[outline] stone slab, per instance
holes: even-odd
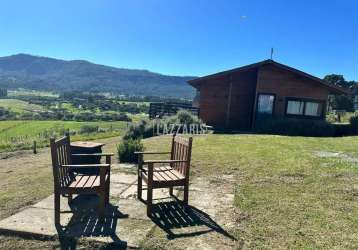
[[[73,210],[74,209],[78,211],[79,210],[83,211],[92,210],[96,210],[98,206],[99,202],[99,198],[95,195],[79,195],[74,197],[72,201],[70,206],[68,203],[68,201],[67,197],[61,197],[60,201],[60,205],[61,213],[65,212],[69,212]],[[54,195],[50,196],[31,206],[31,207],[35,208],[48,209],[53,211],[54,207]]]
[[[137,199],[137,185],[132,185],[122,193],[119,197],[119,198],[124,199]],[[169,189],[167,188],[164,188],[160,189],[154,189],[153,192],[153,200],[157,200],[171,198],[171,197],[169,194]],[[142,197],[145,201],[147,198],[147,190],[142,190]],[[177,194],[177,192],[175,189],[174,194]],[[143,188],[146,188],[146,186],[143,186]]]
[[[130,184],[126,184],[122,183],[111,182],[110,193],[110,197],[113,198],[119,197],[124,191],[131,187],[131,185]]]
[[[119,211],[120,211],[124,214],[128,215],[128,218],[131,219],[150,220],[150,219],[146,214],[146,204],[143,202],[136,199],[120,199],[117,201],[112,203],[116,206],[118,206]]]
[[[11,231],[16,232],[20,234],[25,234],[54,237],[57,233],[56,229],[54,225],[54,214],[53,210],[38,208],[29,208],[20,212],[1,221],[0,222],[0,231]],[[65,224],[69,222],[73,214],[61,214],[61,223],[65,223]]]
[[[118,173],[111,173],[111,183],[114,182],[118,183],[131,184],[135,184],[137,180],[137,176],[132,174]]]

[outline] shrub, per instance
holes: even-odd
[[[124,136],[124,139],[137,139],[142,138],[142,139],[154,136],[155,134],[164,132],[169,133],[173,131],[181,133],[182,132],[190,132],[190,125],[196,125],[200,129],[203,124],[201,120],[192,114],[188,111],[184,110],[180,110],[177,114],[173,116],[165,117],[163,119],[159,119],[151,121],[146,120],[142,120],[137,124],[132,125],[128,130]]]
[[[352,128],[350,124],[336,123],[337,124],[333,124],[333,125],[335,129],[335,136],[348,136],[353,134]]]
[[[134,154],[134,152],[139,151],[143,151],[144,149],[144,147],[140,140],[141,139],[130,139],[126,140],[123,140],[117,147],[118,159],[119,157],[120,162],[126,162],[133,163],[138,161],[138,156]]]
[[[354,117],[353,115],[350,119],[350,123],[351,129],[354,134],[358,134],[358,117],[356,114]]]
[[[337,119],[336,120],[336,115],[332,112],[331,112],[327,114],[326,117],[326,121],[330,123],[335,123]]]
[[[260,133],[275,134],[297,136],[314,136],[318,137],[329,136],[335,136],[335,126],[323,120],[309,120],[280,117],[278,118],[265,118],[258,121],[256,125],[256,131]]]
[[[96,115],[92,112],[86,111],[84,112],[78,113],[74,115],[74,119],[77,121],[95,121],[96,119]]]
[[[132,124],[127,131],[123,138],[124,140],[133,139],[140,139],[147,138],[153,136],[153,125],[150,121],[146,120],[141,120],[140,122],[136,124]]]
[[[86,134],[91,133],[98,132],[98,126],[94,125],[84,125],[80,127],[79,133],[81,134],[88,133]]]

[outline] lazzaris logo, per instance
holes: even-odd
[[[204,134],[208,133],[208,128],[209,127],[204,124],[200,123],[201,124],[192,123],[194,124],[176,123],[164,123],[157,121],[153,121],[153,134],[157,135],[176,134],[191,134],[193,135],[198,134],[196,135]]]

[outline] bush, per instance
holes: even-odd
[[[287,135],[294,136],[313,136],[318,137],[331,136],[335,136],[335,126],[323,120],[310,120],[280,117],[278,118],[265,118],[258,121],[256,125],[256,131],[260,133],[273,134]]]
[[[139,123],[131,125],[126,133],[123,138],[124,140],[133,139],[142,139],[147,138],[153,136],[153,123],[147,120],[141,120]]]
[[[340,123],[336,124],[333,124],[333,125],[335,129],[335,136],[348,136],[353,134],[352,128],[350,124],[345,124]]]
[[[119,157],[120,162],[125,162],[134,163],[138,161],[138,156],[134,154],[134,152],[139,151],[143,151],[144,149],[144,147],[140,140],[140,139],[130,139],[126,140],[123,140],[117,147],[118,159]]]
[[[180,132],[178,133],[187,132],[195,132],[190,130],[190,125],[196,125],[200,129],[204,125],[201,120],[192,114],[188,111],[184,110],[180,110],[177,114],[173,116],[165,117],[163,119],[159,119],[150,121],[146,120],[142,120],[137,124],[132,125],[128,130],[124,136],[124,139],[142,139],[146,138],[151,137],[158,133],[163,133]]]
[[[79,133],[82,134],[87,133],[87,134],[91,133],[98,132],[99,127],[95,125],[84,125],[80,127]]]
[[[84,112],[78,113],[74,115],[74,119],[77,121],[95,121],[96,119],[96,115],[92,112],[86,111]]]
[[[351,129],[354,134],[358,134],[358,117],[356,114],[354,117],[353,115],[350,119],[350,123]]]

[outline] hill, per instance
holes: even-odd
[[[129,95],[160,96],[183,98],[193,98],[195,91],[186,81],[195,77],[169,76],[143,70],[118,68],[96,64],[82,60],[72,60],[68,61],[51,58],[34,56],[25,54],[11,55],[13,56],[0,57],[0,87],[11,88],[24,88],[34,90],[67,91],[73,90],[86,91],[115,92],[114,93]]]

